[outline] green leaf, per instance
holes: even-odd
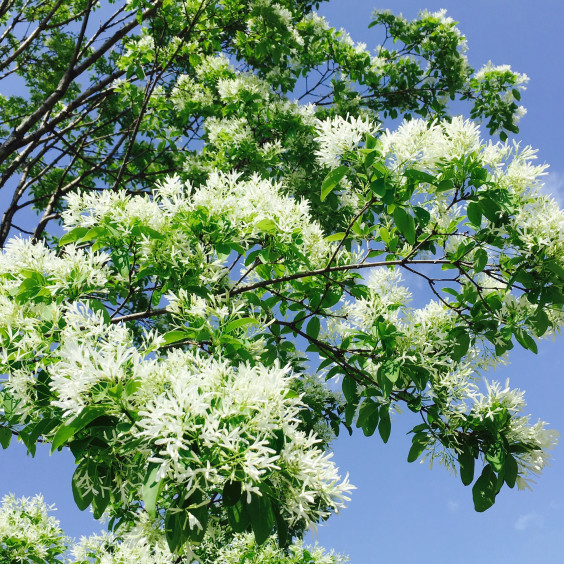
[[[241,498],[242,491],[242,487],[241,482],[235,481],[227,480],[224,485],[222,492],[222,502],[224,507],[229,507],[235,505]]]
[[[488,262],[488,255],[485,250],[480,248],[475,252],[474,257],[474,261],[473,265],[475,273],[482,272]]]
[[[320,331],[320,321],[318,317],[312,317],[308,324],[306,328],[306,334],[313,339],[317,339],[318,336]]]
[[[176,507],[170,507],[166,513],[164,525],[165,525],[165,537],[169,548],[171,552],[175,553],[178,549],[185,542],[186,538],[183,531],[182,522],[183,515],[181,513]]]
[[[387,244],[389,244],[390,240],[391,239],[390,234],[386,227],[380,227],[379,232],[381,239]]]
[[[91,505],[92,503],[92,511],[94,519],[100,519],[104,513],[109,504],[110,500],[111,482],[105,477],[103,485],[104,487],[100,487],[98,495],[93,495]]]
[[[484,467],[481,475],[473,486],[472,491],[475,510],[478,512],[482,512],[486,510],[495,503],[496,491],[496,485],[497,481],[496,476],[489,464]]]
[[[365,144],[365,148],[368,149],[373,149],[377,148],[378,143],[378,139],[373,136],[369,134],[366,135]],[[374,151],[370,151],[372,152],[368,154],[374,154]],[[376,154],[378,154],[377,151]]]
[[[507,485],[512,489],[515,485],[518,474],[518,464],[515,458],[511,454],[507,454],[505,459],[504,466],[504,479]]]
[[[371,183],[369,188],[375,195],[381,198],[385,196],[386,192],[391,188],[385,178],[382,177],[377,179]]]
[[[112,254],[112,260],[115,267],[120,274],[125,278],[129,278],[130,270],[130,258],[128,250],[124,249],[116,248]]]
[[[479,204],[483,213],[489,221],[495,224],[499,218],[499,213],[501,209],[500,205],[496,202],[488,198],[484,198],[480,200]]]
[[[321,303],[320,302],[320,307],[325,308],[330,308],[337,304],[341,300],[342,293],[338,287],[336,290],[326,292]]]
[[[357,387],[357,383],[351,376],[347,375],[343,378],[342,386],[342,390],[345,397],[348,403],[357,403],[358,401],[359,395]]]
[[[521,95],[520,91],[516,88],[514,89],[512,89],[512,94],[516,101],[520,101],[521,99]]]
[[[336,241],[340,241],[346,237],[346,233],[344,232],[340,232],[331,235],[325,238],[325,241],[330,242]]]
[[[354,419],[358,405],[358,400],[351,402],[347,402],[345,408],[345,425],[350,428]],[[349,433],[353,434],[352,433],[352,429],[349,429]]]
[[[77,240],[77,244],[85,243],[98,238],[102,235],[106,234],[107,230],[102,226],[98,226],[88,230],[84,235]]]
[[[547,261],[545,264],[546,268],[547,268],[551,271],[556,274],[559,280],[560,281],[564,281],[564,269],[561,265],[554,261]]]
[[[362,403],[359,410],[356,426],[358,428],[362,428],[363,432],[365,436],[372,436],[376,430],[379,420],[379,405],[371,399],[367,398]]]
[[[384,443],[388,442],[391,432],[391,421],[389,411],[389,407],[386,405],[380,407],[380,410],[378,428],[379,433]]]
[[[365,156],[364,161],[364,165],[366,169],[371,166],[376,159],[380,157],[380,156],[377,151],[369,151]]]
[[[87,406],[82,410],[80,414],[68,421],[57,430],[52,442],[51,453],[69,441],[75,434],[97,418],[106,413],[105,408],[92,406]]]
[[[200,526],[196,524],[191,525],[188,513],[185,514],[185,518],[182,523],[184,536],[186,539],[199,544],[203,539],[207,530],[207,525],[209,518],[209,508],[207,503],[202,503],[204,500],[203,496],[201,492],[197,492],[187,500],[184,505],[185,511],[190,513],[198,522]]]
[[[277,227],[274,221],[269,219],[264,219],[255,224],[255,227],[264,232],[271,233],[275,232],[277,231]]]
[[[549,318],[546,312],[543,308],[539,306],[536,310],[534,315],[531,319],[531,324],[534,330],[537,337],[543,336],[546,332],[550,324]]]
[[[252,318],[241,318],[232,321],[228,323],[224,329],[224,333],[230,333],[236,329],[250,324],[257,325],[260,323],[256,319]]]
[[[467,207],[466,213],[469,220],[474,226],[480,227],[482,220],[482,212],[480,206],[474,202],[470,202]]]
[[[387,360],[379,367],[378,373],[380,373],[393,384],[395,384],[399,377],[401,365],[399,361],[393,360]]]
[[[420,206],[414,206],[413,209],[416,218],[418,223],[422,226],[426,226],[429,222],[431,218],[431,216],[429,212],[424,208]]]
[[[412,444],[408,454],[407,460],[409,463],[413,462],[418,459],[424,450],[429,441],[429,435],[425,433],[416,433],[412,439]]]
[[[259,545],[263,544],[271,534],[274,526],[275,519],[270,499],[264,492],[262,496],[252,495],[250,504],[248,504],[247,508],[256,542]]]
[[[174,330],[166,333],[162,336],[164,344],[168,345],[188,339],[188,334],[183,330]]]
[[[400,207],[396,207],[393,213],[393,217],[396,225],[398,229],[403,235],[408,242],[413,245],[416,239],[415,222],[413,216],[407,213],[404,209]]]
[[[44,418],[37,422],[31,429],[28,436],[29,443],[25,445],[34,457],[36,448],[36,443],[40,435],[47,434],[59,424],[61,420],[57,419]]]
[[[291,542],[291,536],[289,535],[288,526],[286,522],[276,507],[273,504],[273,509],[276,525],[278,540],[279,547],[283,549],[287,547]]]
[[[157,473],[161,467],[161,463],[151,462],[148,467],[142,489],[142,497],[145,509],[151,518],[156,518],[156,505],[157,499],[162,487],[162,479],[157,481]]]
[[[437,185],[436,190],[437,193],[447,191],[453,188],[454,184],[452,180],[451,179],[447,179],[442,181]]]
[[[61,247],[68,244],[76,241],[83,237],[89,230],[89,228],[83,227],[78,227],[73,229],[61,237],[58,244],[60,248]]]
[[[245,532],[248,528],[250,524],[249,517],[246,510],[246,506],[242,505],[242,500],[239,500],[235,505],[227,507],[227,511],[228,519],[230,525],[234,532],[239,533]]]
[[[470,485],[474,479],[475,459],[469,447],[465,446],[461,453],[458,454],[458,460],[460,467],[460,475],[462,483],[466,486]]]
[[[7,449],[11,441],[12,434],[11,430],[7,427],[1,426],[0,429],[0,445],[1,445],[3,449]]]
[[[80,511],[84,511],[91,503],[93,498],[93,491],[90,485],[87,481],[88,479],[87,465],[83,462],[77,466],[72,478],[72,491],[75,502]]]
[[[129,396],[133,395],[136,391],[140,389],[142,385],[142,381],[139,379],[133,378],[128,380],[126,385],[125,388],[125,396],[129,397]]]
[[[387,371],[383,364],[379,368],[377,372],[377,381],[382,393],[385,398],[389,397],[393,389],[393,382],[387,376]]]
[[[514,331],[515,338],[523,348],[530,350],[537,355],[538,352],[538,348],[536,343],[534,339],[525,331],[517,327]]]
[[[15,295],[17,303],[23,304],[29,301],[40,302],[50,302],[52,298],[51,294],[46,287],[46,281],[43,275],[40,273],[32,271],[29,275],[29,277],[23,280],[19,286]]]
[[[321,194],[320,198],[322,203],[330,193],[339,183],[344,177],[348,169],[348,168],[344,166],[340,166],[330,172],[323,181],[321,188]]]
[[[449,334],[451,339],[454,345],[452,355],[453,360],[459,361],[465,356],[469,349],[470,345],[470,337],[466,331],[463,327],[455,327]]]
[[[416,182],[421,183],[436,184],[436,177],[428,173],[419,170],[413,169],[405,169],[404,176]]]

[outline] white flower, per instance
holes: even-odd
[[[375,135],[379,128],[379,126],[375,124],[367,117],[363,118],[361,117],[355,118],[347,115],[346,119],[340,116],[323,120],[317,120],[316,128],[318,133],[317,140],[319,148],[315,153],[319,163],[330,168],[336,168],[340,163],[340,159],[344,154],[357,148],[367,134]]]
[[[474,76],[477,81],[484,81],[497,75],[509,74],[512,75],[513,80],[512,84],[520,89],[524,89],[530,78],[525,74],[523,74],[512,71],[510,65],[500,65],[496,66],[490,61],[483,66],[480,70],[476,72]]]
[[[11,494],[3,497],[0,509],[0,552],[7,556],[6,550],[9,546],[10,554],[10,562],[41,562],[48,556],[61,556],[66,550],[66,540],[60,528],[59,523],[49,512],[53,510],[53,506],[47,506],[42,496],[38,495],[32,498],[23,497],[18,500]]]
[[[481,141],[479,127],[473,122],[456,115],[450,122],[430,123],[426,120],[418,119],[403,122],[395,132],[386,131],[381,138],[383,154],[388,158],[393,167],[400,168],[416,165],[420,169],[431,169],[436,166],[439,161],[447,161],[479,150]]]
[[[320,441],[314,434],[306,435],[298,429],[298,417],[302,404],[299,397],[289,393],[292,377],[288,367],[282,368],[276,363],[272,367],[241,365],[235,368],[226,361],[174,350],[167,358],[160,359],[155,367],[162,379],[160,386],[155,388],[154,379],[151,388],[163,390],[144,401],[145,407],[140,413],[137,436],[145,442],[151,461],[160,463],[159,477],[183,484],[190,491],[199,490],[208,496],[227,480],[240,480],[248,497],[261,492],[257,487],[266,475],[277,485],[285,499],[283,507],[290,523],[302,518],[312,523],[343,507],[352,488],[347,479],[341,480],[329,456],[315,446]],[[284,439],[278,451],[273,448],[273,440],[281,433]],[[321,497],[324,510],[318,510],[316,500]],[[149,398],[150,390],[146,388],[143,397]]]

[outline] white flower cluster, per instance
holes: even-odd
[[[205,562],[209,564],[239,564],[243,559],[250,564],[299,564],[306,561],[312,564],[345,564],[349,559],[332,551],[328,552],[317,546],[305,546],[300,542],[293,543],[287,550],[280,549],[274,536],[259,547],[251,533],[237,534],[227,540],[223,531],[213,530],[205,537],[196,554],[185,545],[183,555],[173,554],[169,549],[162,533],[154,528],[151,522],[141,515],[139,522],[127,529],[121,528],[118,535],[105,532],[81,538],[79,542],[74,542],[64,536],[57,519],[50,515],[56,508],[47,505],[41,496],[17,499],[12,495],[6,495],[0,506],[0,559],[3,563],[24,562],[40,562],[46,564],[164,564]]]
[[[66,416],[80,413],[85,406],[95,402],[93,391],[98,383],[104,381],[112,385],[126,382],[143,361],[143,352],[133,345],[131,333],[121,324],[107,325],[101,315],[88,310],[83,303],[78,302],[69,306],[64,313],[65,326],[61,334],[61,343],[56,352],[57,361],[48,367],[51,378],[51,387],[57,398],[52,404],[64,410]]]
[[[115,191],[105,190],[100,193],[94,192],[80,192],[70,193],[66,198],[67,207],[62,214],[63,225],[68,230],[77,227],[92,227],[100,224],[105,220],[110,220],[121,227],[125,235],[138,225],[143,225],[159,231],[166,227],[166,217],[160,211],[158,204],[145,196],[129,196],[125,190]]]
[[[28,240],[17,238],[10,240],[0,254],[0,326],[3,330],[0,334],[0,372],[8,375],[8,379],[2,383],[18,403],[18,411],[26,419],[34,410],[34,389],[37,372],[46,368],[53,350],[57,344],[54,340],[54,332],[49,330],[49,326],[57,326],[64,314],[63,299],[77,298],[91,291],[103,292],[110,275],[107,265],[108,257],[105,253],[91,253],[69,244],[60,256],[41,243],[35,244]]]
[[[564,212],[552,198],[545,196],[539,196],[536,200],[526,207],[520,209],[514,220],[514,225],[520,240],[531,257],[535,256],[541,251],[560,262],[564,262]]]
[[[211,117],[206,120],[205,127],[209,142],[220,148],[236,148],[252,142],[254,138],[253,132],[248,122],[246,117],[220,118]]]
[[[369,331],[378,317],[380,316],[392,323],[397,323],[401,312],[409,302],[411,298],[411,294],[407,288],[401,284],[402,279],[400,269],[392,268],[378,268],[371,271],[364,282],[370,291],[369,297],[357,299],[353,302],[348,301],[344,303],[343,311],[349,323],[364,331]],[[350,330],[349,324],[344,324],[340,330],[345,334]]]
[[[228,174],[213,172],[209,176],[205,184],[194,191],[190,185],[185,185],[176,177],[171,177],[156,188],[152,198],[145,196],[127,196],[122,192],[105,192],[101,195],[88,193],[70,195],[67,200],[68,207],[62,215],[66,229],[109,223],[125,236],[140,223],[167,235],[168,240],[166,250],[176,262],[197,263],[208,279],[220,276],[222,263],[211,261],[197,240],[190,240],[190,235],[186,233],[185,222],[176,219],[201,207],[223,222],[229,221],[237,233],[236,242],[247,243],[263,233],[269,233],[289,243],[299,235],[303,243],[303,253],[309,257],[314,267],[320,265],[331,254],[332,246],[324,240],[325,235],[318,224],[310,218],[308,202],[283,195],[283,185],[255,176],[243,181],[237,173]],[[163,248],[151,249],[149,240],[140,258],[146,258],[153,254],[162,257]]]
[[[518,462],[520,488],[528,484],[530,474],[538,474],[547,463],[550,449],[556,444],[558,432],[546,429],[543,421],[532,424],[528,416],[519,415],[525,407],[522,391],[510,388],[508,381],[504,388],[497,382],[485,381],[486,391],[482,393],[479,386],[479,372],[505,362],[505,358],[492,356],[479,342],[470,347],[463,358],[456,362],[451,359],[452,339],[450,332],[456,325],[456,314],[445,305],[432,300],[424,308],[412,309],[407,307],[411,293],[403,286],[399,270],[380,267],[369,274],[365,281],[370,296],[345,303],[340,311],[346,320],[330,324],[330,332],[341,338],[353,336],[357,330],[370,334],[376,321],[382,319],[395,326],[395,360],[419,365],[429,372],[430,380],[425,395],[441,407],[442,418],[455,430],[468,416],[477,420],[492,419],[507,412],[508,422],[502,432],[510,445],[519,444],[524,451],[514,455]],[[516,323],[529,315],[534,308],[525,297],[516,298],[509,293],[504,299],[499,315]],[[428,444],[430,459],[437,458],[448,465],[452,465],[452,457],[434,440]],[[375,378],[380,364],[370,360],[363,368]]]
[[[449,121],[437,122],[430,124],[426,120],[418,119],[403,122],[396,131],[391,132],[388,130],[381,136],[382,152],[387,159],[392,169],[410,168],[414,167],[422,170],[435,168],[441,162],[452,160],[480,150],[481,144],[479,127],[473,122],[458,116]]]
[[[203,83],[195,80],[188,75],[180,75],[174,88],[171,93],[171,99],[175,108],[178,110],[186,109],[195,104],[203,109],[213,104],[215,100],[214,95],[210,87]]]
[[[494,84],[501,83],[512,87],[503,94],[503,101],[510,104],[517,100],[512,90],[525,90],[529,79],[528,75],[514,72],[509,65],[502,65],[494,66],[490,61],[474,74],[474,80],[479,83],[486,84],[490,82]],[[526,113],[526,109],[522,106],[518,106],[513,119],[516,124]]]
[[[510,389],[508,379],[503,387],[499,382],[486,382],[487,393],[473,393],[474,404],[471,411],[471,415],[493,420],[496,415],[502,415],[506,412],[510,417],[508,427],[504,434],[510,445],[515,444],[527,448],[526,452],[513,454],[518,463],[519,471],[517,482],[519,489],[530,487],[530,474],[540,474],[542,470],[548,463],[550,455],[547,451],[552,449],[557,444],[559,433],[551,429],[546,429],[547,423],[540,420],[531,425],[530,416],[517,416],[526,406],[524,398],[524,392],[518,389]]]
[[[76,564],[170,564],[179,562],[178,555],[172,554],[163,538],[149,540],[144,536],[139,534],[135,531],[123,533],[119,540],[112,534],[104,533],[87,537],[82,537],[79,543],[72,547],[71,554],[73,558],[72,562]],[[188,564],[191,560],[189,553],[182,562]]]
[[[240,241],[248,241],[265,232],[288,243],[299,235],[303,243],[303,252],[310,260],[314,267],[322,265],[332,251],[332,246],[324,240],[325,236],[319,225],[311,219],[308,203],[304,200],[298,200],[282,194],[282,185],[260,178],[256,174],[248,180],[240,180],[240,175],[235,173],[229,174],[212,173],[204,186],[193,193],[191,200],[194,206],[202,206],[214,214],[230,221],[238,228]]]
[[[510,73],[513,77],[513,85],[521,89],[525,88],[525,84],[529,83],[529,77],[525,74],[517,73],[511,69],[510,65],[499,65],[495,66],[490,60],[478,71],[474,75],[478,81],[483,81],[496,75],[497,74],[501,74]]]
[[[292,15],[289,10],[278,3],[271,0],[252,0],[250,4],[255,14],[261,14],[265,12],[264,8],[268,8],[268,19],[262,16],[257,16],[251,17],[248,21],[248,25],[249,29],[253,29],[256,24],[256,21],[266,20],[271,26],[272,24],[289,28],[292,26]]]
[[[275,538],[270,538],[261,547],[257,547],[252,534],[239,534],[230,542],[225,544],[218,552],[216,562],[223,564],[239,564],[243,561],[249,564],[301,564],[306,561],[310,564],[345,564],[349,559],[336,554],[332,551],[328,553],[318,546],[307,547],[300,543],[293,544],[286,553],[277,546]]]
[[[269,83],[252,74],[237,74],[236,76],[228,78],[220,78],[217,84],[218,93],[223,101],[229,103],[239,100],[243,95],[250,95],[257,96],[264,101],[268,101],[272,94]]]
[[[149,461],[160,463],[159,476],[176,483],[184,484],[188,492],[200,491],[207,495],[221,488],[226,480],[241,481],[248,503],[252,494],[261,495],[259,488],[261,481],[268,478],[285,498],[283,509],[289,522],[304,519],[308,525],[328,516],[326,511],[339,511],[348,499],[347,494],[352,488],[347,479],[341,481],[329,456],[316,448],[317,438],[298,430],[298,417],[302,403],[291,390],[289,368],[241,365],[236,369],[226,361],[186,352],[174,351],[156,364],[152,375],[141,382],[140,396],[145,407],[140,413],[137,435],[151,451]],[[281,435],[284,443],[276,447],[275,443]]]
[[[0,559],[4,562],[53,562],[66,551],[66,541],[57,520],[47,513],[52,509],[46,505],[42,496],[38,495],[32,498],[24,498],[17,499],[12,495],[5,495],[0,506]]]
[[[347,117],[337,116],[333,118],[328,118],[324,120],[317,120],[316,126],[317,132],[317,136],[316,140],[319,146],[318,150],[315,152],[318,162],[322,165],[332,169],[339,166],[341,157],[347,153],[356,149],[363,140],[367,134],[375,135],[380,127],[374,123],[367,117],[359,117],[357,118],[347,115]]]
[[[16,290],[32,270],[45,277],[43,287],[53,295],[62,292],[73,293],[71,292],[92,288],[103,288],[108,279],[108,271],[107,264],[109,257],[106,253],[94,253],[77,248],[73,245],[67,245],[63,253],[59,255],[41,243],[36,244],[27,239],[17,237],[9,240],[0,253],[0,276],[2,280],[2,288],[9,293]]]

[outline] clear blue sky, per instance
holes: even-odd
[[[396,416],[389,445],[383,445],[378,437],[346,436],[335,443],[335,458],[343,473],[348,472],[357,488],[348,509],[319,529],[319,544],[349,554],[353,564],[399,563],[468,564],[475,562],[524,564],[533,562],[560,563],[564,561],[564,442],[554,450],[552,463],[531,492],[503,490],[493,508],[482,514],[474,513],[470,489],[442,468],[406,462],[410,439],[404,434],[414,425],[411,413]],[[547,182],[550,191],[564,203],[564,114],[562,103],[564,88],[564,3],[554,0],[471,0],[412,1],[395,0],[375,5],[413,18],[420,9],[438,10],[445,7],[468,39],[470,64],[478,69],[490,59],[496,64],[510,64],[514,69],[529,75],[530,82],[522,101],[529,111],[521,123],[520,140],[539,149],[539,160],[552,164]],[[49,502],[58,505],[57,516],[68,534],[77,537],[97,529],[88,512],[81,513],[74,506],[69,481],[74,468],[72,457],[58,454],[51,457],[41,448],[35,460],[25,457],[25,449],[18,444],[1,453],[0,472],[0,494],[12,491],[17,495],[31,495],[41,491]],[[512,385],[526,390],[530,413],[564,433],[564,395],[563,360],[564,338],[542,342],[538,355],[515,349],[511,365],[494,374],[503,381],[510,376]],[[332,0],[320,9],[333,26],[345,28],[356,41],[364,41],[370,49],[377,45],[376,31],[367,29],[373,5],[371,0]]]

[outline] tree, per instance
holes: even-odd
[[[522,415],[523,395],[494,381],[480,387],[478,375],[500,362],[515,343],[535,352],[537,339],[558,329],[562,322],[564,262],[562,213],[553,201],[537,193],[544,167],[534,165],[534,151],[506,143],[522,112],[518,104],[526,76],[489,64],[476,73],[466,63],[464,38],[444,13],[423,13],[412,23],[386,12],[377,12],[371,25],[383,28],[387,39],[375,57],[312,12],[317,1],[168,1],[109,6],[94,2],[6,2],[1,6],[3,79],[21,78],[21,93],[2,97],[1,185],[14,193],[1,222],[0,290],[3,388],[0,439],[5,449],[15,434],[33,454],[38,441],[50,443],[54,452],[69,447],[78,461],[71,488],[78,506],[109,517],[110,534],[75,548],[75,560],[175,562],[255,561],[336,562],[338,557],[310,552],[292,541],[345,505],[351,487],[328,458],[331,437],[343,429],[390,438],[390,412],[400,404],[421,415],[407,460],[426,456],[458,468],[479,512],[491,506],[503,485],[524,487],[531,474],[541,472],[555,433]],[[6,498],[0,520],[5,558],[55,559],[67,546],[41,501]],[[482,142],[478,125],[449,113],[449,100],[469,101],[471,118],[487,120],[488,133],[500,135],[502,143]],[[428,305],[412,309],[402,275],[419,276],[428,287]],[[40,212],[31,230],[18,218],[31,206]],[[326,383],[338,380],[343,395]]]

